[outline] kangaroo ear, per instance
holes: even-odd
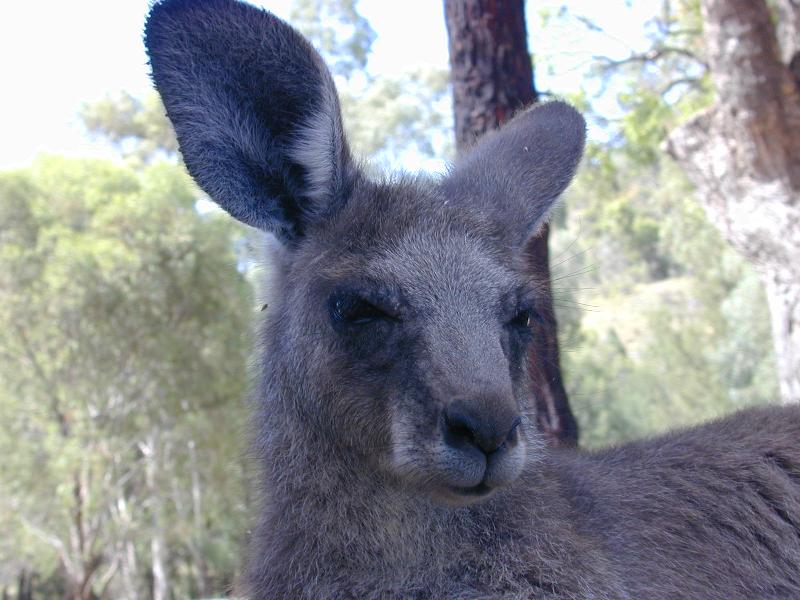
[[[202,189],[234,217],[250,225],[272,232],[285,243],[291,244],[301,239],[309,223],[336,210],[346,199],[357,173],[343,133],[338,97],[332,77],[319,55],[299,33],[270,13],[234,0],[164,0],[153,5],[145,27],[145,41],[152,68],[152,77],[172,121],[187,168]]]
[[[554,203],[570,182],[582,155],[585,139],[585,120],[575,109],[563,102],[549,102],[524,111],[498,130],[485,136],[457,162],[444,182],[445,192],[468,202],[477,204],[501,224],[513,245],[521,246],[541,227]]]

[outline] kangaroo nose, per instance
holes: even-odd
[[[518,439],[518,429],[521,422],[521,417],[517,415],[510,417],[506,416],[488,415],[482,417],[475,412],[460,404],[455,404],[445,409],[443,415],[443,431],[445,442],[453,448],[462,448],[472,446],[476,447],[487,455],[515,444]]]

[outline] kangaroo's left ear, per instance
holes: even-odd
[[[571,180],[582,155],[585,141],[585,120],[574,108],[564,102],[549,102],[524,111],[498,130],[485,136],[457,162],[443,182],[444,192],[460,201],[477,206],[501,226],[509,242],[520,248],[544,223],[552,206]]]
[[[235,0],[162,0],[153,5],[145,30],[145,43],[150,57],[153,78],[175,129],[186,167],[201,187],[228,212],[245,223],[272,232],[286,245],[295,246],[312,222],[325,217],[345,202],[357,173],[343,133],[338,96],[330,74],[319,55],[299,33],[272,14]]]

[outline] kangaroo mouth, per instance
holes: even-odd
[[[451,486],[450,491],[457,496],[474,499],[485,497],[492,493],[495,489],[482,482],[477,485],[470,487],[459,487]]]

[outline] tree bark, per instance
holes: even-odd
[[[793,75],[797,76],[797,68],[800,64],[800,0],[776,0],[774,6],[776,13],[776,31],[781,59],[784,64],[790,65]]]
[[[668,151],[684,169],[696,187],[699,200],[711,220],[723,235],[758,271],[764,284],[770,310],[782,402],[800,402],[800,98],[796,81],[789,66],[782,59],[775,27],[765,0],[703,0],[702,5],[709,65],[718,100],[715,105],[672,133],[668,140]],[[783,0],[779,7],[787,15],[781,18],[782,38],[793,45],[783,53],[790,60],[795,55],[800,18],[796,1]]]
[[[532,66],[528,49],[523,0],[444,0],[454,98],[455,128],[457,151],[463,153],[484,133],[496,128],[509,119],[520,109],[537,101]],[[577,424],[570,409],[560,370],[557,326],[552,305],[548,247],[549,230],[546,226],[540,236],[531,242],[527,249],[534,275],[546,285],[546,301],[542,311],[544,323],[537,325],[537,341],[530,355],[531,372],[535,387],[538,425],[555,445],[575,446],[578,435]]]

